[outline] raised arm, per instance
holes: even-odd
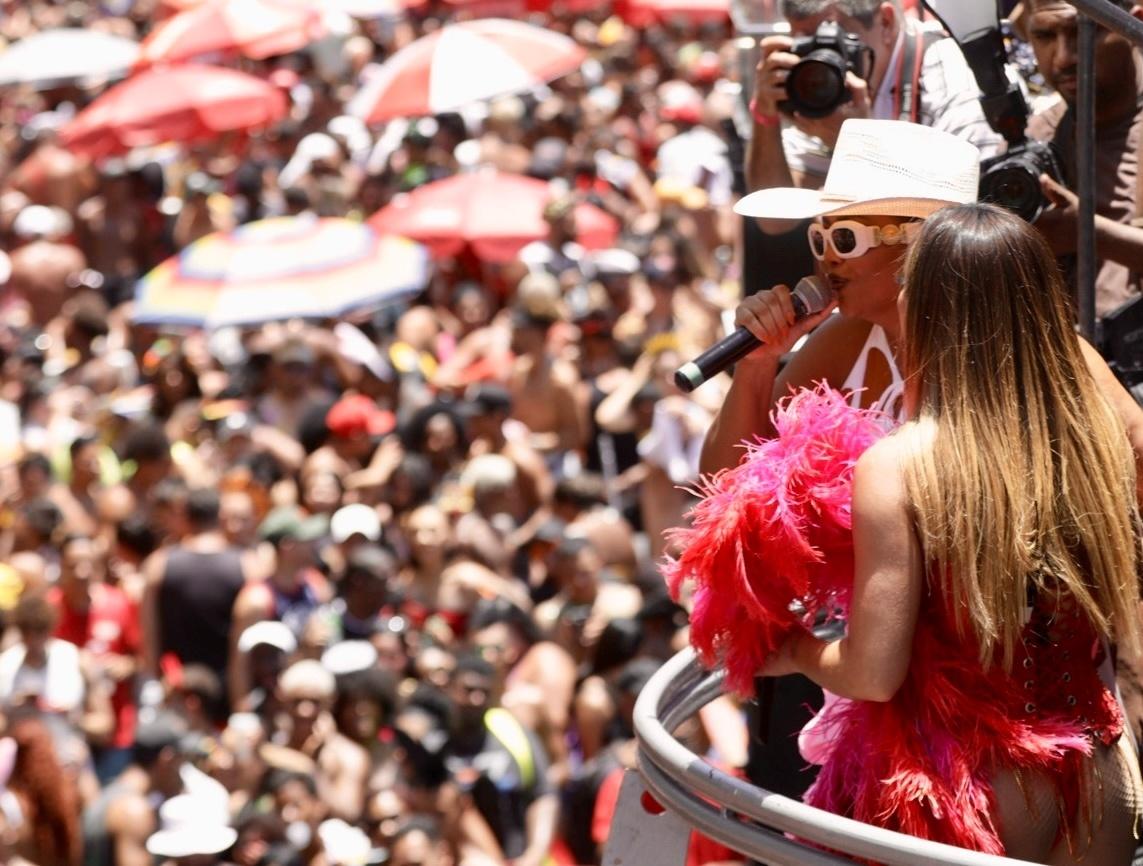
[[[762,340],[763,345],[736,365],[733,382],[705,438],[700,459],[700,471],[710,473],[738,464],[742,454],[740,442],[758,437],[766,438],[773,435],[770,414],[775,398],[784,395],[790,386],[808,385],[819,379],[829,379],[825,344],[831,330],[828,325],[800,350],[794,359],[779,376],[780,359],[798,339],[824,321],[833,310],[833,303],[818,314],[796,323],[789,291],[785,285],[745,298],[736,311],[735,325],[745,327]]]

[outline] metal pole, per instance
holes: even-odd
[[[1077,283],[1076,290],[1078,319],[1081,334],[1091,342],[1096,338],[1095,290],[1096,258],[1094,225],[1096,185],[1095,162],[1095,87],[1094,54],[1096,22],[1086,15],[1080,15],[1078,22],[1078,78],[1075,133],[1077,194],[1079,199],[1077,221]]]
[[[1143,47],[1143,22],[1135,18],[1126,11],[1114,5],[1108,0],[1069,0],[1070,4],[1104,27],[1120,34]]]

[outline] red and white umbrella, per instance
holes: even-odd
[[[327,31],[322,10],[315,4],[308,5],[286,0],[204,0],[160,24],[143,42],[139,63],[145,65],[183,61],[209,54],[238,54],[251,59],[261,59],[301,49],[325,35]]]
[[[187,65],[143,72],[108,90],[59,131],[60,141],[67,148],[95,159],[126,152],[135,147],[154,145],[170,141],[185,143],[216,137],[221,132],[266,126],[284,117],[287,110],[286,97],[274,86],[258,78],[230,69],[196,65]]]
[[[410,193],[399,196],[367,220],[380,234],[397,234],[423,243],[436,258],[455,256],[469,246],[477,257],[490,262],[511,261],[526,244],[544,238],[550,229],[542,213],[553,195],[547,182],[526,176],[485,170],[458,175],[418,187]],[[595,205],[581,203],[575,209],[576,236],[579,243],[589,249],[605,248],[614,244],[619,228],[616,219]]]
[[[492,18],[453,24],[420,39],[394,54],[352,99],[347,110],[367,122],[378,122],[400,117],[421,116],[456,110],[472,102],[525,91],[579,68],[587,52],[567,36],[531,25],[506,19]]]

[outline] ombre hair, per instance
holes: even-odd
[[[1010,667],[1021,632],[1030,589],[1073,600],[1102,637],[1133,649],[1139,648],[1140,520],[1136,497],[1134,458],[1122,422],[1093,382],[1074,329],[1073,313],[1053,255],[1039,233],[1011,213],[990,205],[968,204],[942,209],[927,220],[906,261],[904,338],[908,396],[916,421],[916,446],[906,467],[906,482],[928,570],[952,600],[959,626],[973,629],[985,665],[998,658]]]

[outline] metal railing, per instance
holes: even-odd
[[[897,833],[829,813],[766,790],[724,773],[686,748],[671,733],[722,692],[723,672],[705,670],[689,648],[668,661],[644,687],[634,708],[634,726],[638,743],[638,774],[645,790],[685,825],[745,855],[775,866],[839,866],[862,858],[893,866],[1032,866],[1029,862],[974,852]],[[638,797],[621,798],[611,839],[604,857],[604,866],[664,866],[662,855],[654,850],[654,837],[663,835],[653,824],[655,818],[637,806]],[[648,822],[652,830],[640,840],[636,832],[638,821]],[[614,827],[622,824],[624,832],[616,833]]]

